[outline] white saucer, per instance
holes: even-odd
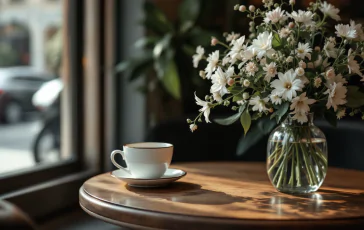
[[[116,170],[110,173],[112,174],[110,175],[122,181],[126,182],[129,186],[136,187],[143,187],[147,188],[154,187],[160,187],[165,186],[170,183],[175,181],[183,177],[187,174],[185,171],[178,169],[169,168],[161,178],[155,179],[142,179],[134,178],[129,174],[123,170]]]

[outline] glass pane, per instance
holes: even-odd
[[[63,86],[62,79],[60,75],[61,57],[63,44],[62,37],[63,9],[63,0],[0,0],[0,173],[10,172],[42,164],[54,162],[65,159],[60,153],[61,137],[60,132],[61,114],[60,97]]]

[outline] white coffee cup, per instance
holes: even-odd
[[[144,142],[142,143],[138,143],[128,144],[123,146],[123,151],[117,150],[112,151],[110,158],[113,164],[118,168],[125,171],[130,174],[135,178],[144,179],[155,179],[159,178],[164,175],[170,164],[172,158],[173,152],[173,145],[168,143],[150,142]],[[114,158],[116,154],[121,154],[123,158],[126,162],[127,167],[125,168],[120,165],[116,162]]]

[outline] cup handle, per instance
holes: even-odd
[[[124,152],[120,150],[114,150],[113,152],[112,150],[110,157],[113,164],[118,168],[125,171],[126,172],[130,174],[131,174],[130,170],[129,170],[127,166],[126,168],[120,165],[116,162],[114,158],[116,154],[120,154],[122,157],[124,161],[125,159]]]

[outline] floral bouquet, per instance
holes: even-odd
[[[308,192],[317,190],[326,175],[327,165],[326,144],[324,135],[319,133],[311,122],[312,113],[324,117],[332,124],[348,114],[363,113],[360,107],[364,105],[364,93],[360,90],[360,80],[364,81],[361,66],[364,60],[364,33],[361,25],[352,21],[348,24],[338,24],[330,31],[333,22],[340,21],[339,10],[327,2],[319,1],[313,3],[305,10],[295,10],[295,1],[276,3],[271,0],[263,0],[264,9],[258,9],[254,6],[235,5],[234,9],[246,14],[250,20],[249,37],[243,36],[237,33],[224,34],[225,42],[212,37],[211,46],[220,46],[212,53],[205,55],[204,48],[199,45],[193,58],[193,64],[196,69],[203,58],[208,64],[200,73],[201,78],[211,81],[211,93],[202,100],[195,94],[196,103],[201,106],[200,113],[194,120],[187,119],[192,132],[198,128],[197,123],[202,121],[202,114],[207,124],[209,121],[210,110],[218,106],[230,107],[236,113],[229,118],[215,120],[220,124],[229,125],[240,119],[246,135],[253,120],[273,120],[277,125],[285,121],[285,129],[273,135],[268,143],[268,173],[272,182],[278,190],[285,191],[284,187],[301,188],[307,185],[304,189],[293,190],[296,192]],[[350,83],[357,78],[359,84]]]

